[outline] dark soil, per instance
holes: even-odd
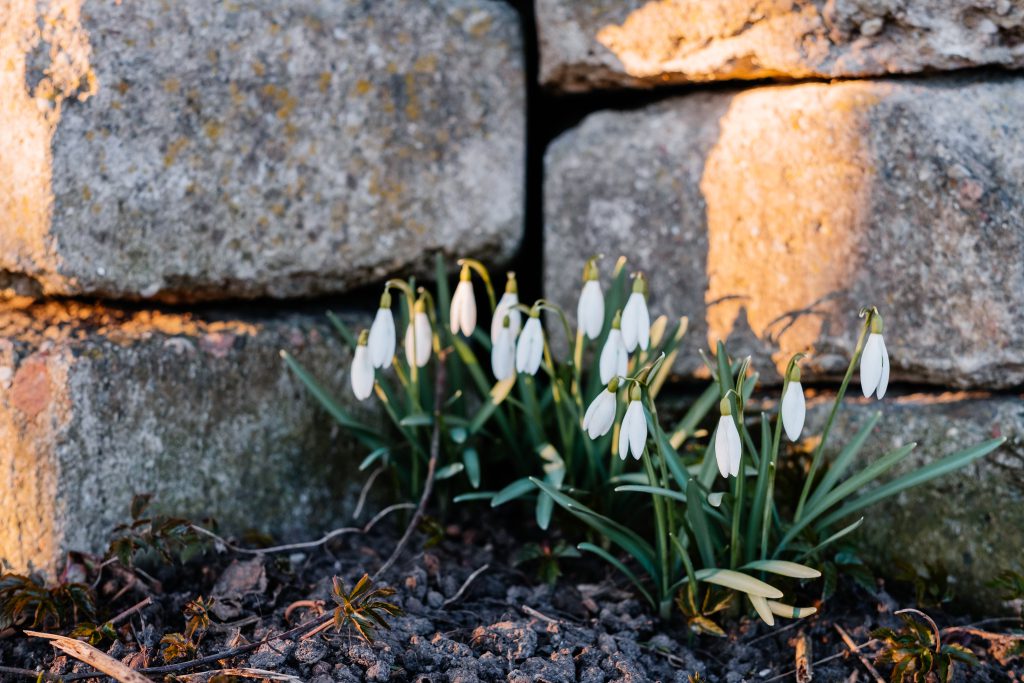
[[[119,625],[119,640],[99,647],[134,668],[165,665],[159,640],[166,634],[185,630],[184,604],[201,595],[215,600],[210,628],[200,642],[199,657],[248,643],[262,643],[254,651],[217,663],[175,672],[186,681],[208,681],[220,668],[254,668],[317,683],[336,681],[547,681],[551,683],[626,681],[686,681],[697,673],[706,681],[794,681],[794,638],[805,636],[812,662],[847,653],[814,666],[813,681],[870,681],[874,679],[844,645],[835,627],[839,624],[857,644],[866,643],[875,627],[901,625],[893,612],[903,606],[881,588],[876,593],[842,582],[838,593],[814,616],[794,623],[783,620],[773,629],[745,615],[724,623],[728,637],[691,636],[678,614],[669,624],[660,623],[617,577],[591,558],[562,561],[563,574],[553,587],[536,579],[534,565],[512,566],[518,545],[505,530],[508,519],[484,520],[481,528],[450,526],[426,550],[420,534],[383,582],[397,590],[390,599],[404,611],[369,644],[351,630],[324,630],[306,639],[282,640],[274,637],[320,614],[319,605],[331,610],[331,576],[341,576],[350,589],[364,572],[373,572],[390,553],[399,534],[398,519],[378,525],[370,535],[348,535],[309,552],[257,557],[213,550],[184,566],[151,567],[146,577],[105,609],[108,617],[150,595],[155,602]],[[0,636],[0,665],[69,676],[92,669],[55,652],[46,642],[15,632]],[[967,645],[983,660],[973,670],[957,664],[953,681],[1024,681],[1024,661],[1001,652],[982,637],[959,634],[946,639]],[[971,618],[928,609],[941,628],[972,623]],[[1003,633],[1021,623],[1005,620],[982,623],[979,628]],[[100,588],[101,593],[120,590],[124,580],[111,575]],[[0,673],[0,680],[27,680],[10,673]],[[487,568],[465,585],[471,574],[486,564]],[[878,649],[863,648],[870,661]]]

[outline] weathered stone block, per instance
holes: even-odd
[[[734,355],[752,354],[765,379],[772,382],[793,353],[811,349],[807,376],[836,376],[845,370],[859,331],[858,309],[875,304],[884,316],[895,379],[960,387],[1013,387],[1024,383],[1024,210],[1024,79],[977,77],[895,81],[846,82],[757,88],[736,93],[697,93],[633,111],[596,113],[555,141],[547,151],[545,190],[545,294],[575,312],[583,261],[593,253],[624,254],[650,278],[652,314],[690,315],[690,332],[676,369],[687,374],[703,371],[696,350],[726,338]]]
[[[1024,63],[1024,7],[1010,0],[809,0],[786,1],[734,0],[538,0],[536,8],[541,60],[540,77],[542,84],[570,92],[612,87],[651,87],[666,84],[740,79],[861,77],[996,65],[1019,69]]]
[[[114,525],[125,521],[133,494],[154,492],[157,509],[198,519],[211,515],[227,530],[257,529],[285,533],[329,528],[350,507],[351,441],[338,430],[280,358],[282,348],[291,352],[343,399],[348,397],[348,354],[319,317],[295,316],[253,321],[200,321],[184,315],[106,309],[77,305],[15,303],[0,307],[0,556],[20,568],[30,563],[51,568],[66,549],[98,550]]]
[[[917,441],[918,447],[890,475],[895,477],[977,443],[1002,436],[1008,439],[1003,447],[963,469],[906,492],[864,511],[865,521],[856,539],[876,566],[890,576],[895,573],[894,560],[901,559],[919,567],[947,573],[955,582],[955,593],[962,601],[991,608],[1000,595],[986,584],[1004,570],[1024,571],[1024,434],[1024,397],[956,393],[908,395],[879,403],[863,401],[847,402],[838,414],[826,453],[834,456],[877,409],[883,416],[859,456],[859,466],[864,466],[901,445]],[[819,435],[834,397],[824,396],[810,400],[806,435]]]
[[[522,233],[525,140],[524,69],[517,12],[499,0],[337,2],[329,0],[210,2],[206,0],[94,0],[7,0],[0,10],[0,276],[19,281],[23,291],[171,300],[301,296],[340,291],[433,261],[422,254],[477,255],[497,262],[513,254]]]

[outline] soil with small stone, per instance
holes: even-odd
[[[332,608],[331,578],[339,575],[350,589],[364,572],[373,573],[390,554],[401,531],[398,518],[379,524],[370,534],[345,536],[307,552],[259,556],[213,551],[185,565],[150,568],[147,575],[113,604],[102,605],[108,617],[150,595],[155,602],[119,625],[119,641],[101,645],[110,655],[136,668],[164,666],[159,640],[167,633],[184,631],[184,604],[200,595],[214,599],[210,626],[195,656],[205,656],[248,643],[262,643],[252,652],[172,674],[188,681],[236,680],[216,673],[228,668],[261,670],[246,675],[269,680],[334,681],[410,681],[464,683],[480,681],[545,681],[549,683],[633,681],[794,681],[796,637],[809,644],[814,681],[870,681],[874,679],[838,636],[837,624],[858,644],[868,642],[872,629],[901,624],[893,611],[915,605],[895,599],[880,586],[874,593],[847,581],[814,617],[768,627],[755,618],[740,616],[726,621],[727,637],[691,636],[678,613],[669,624],[660,622],[619,577],[593,558],[562,560],[562,575],[553,586],[537,579],[535,564],[516,565],[514,558],[522,543],[505,531],[517,523],[507,518],[476,519],[476,526],[452,525],[431,540],[420,533],[380,584],[397,590],[390,600],[404,611],[369,644],[352,631],[321,630],[310,637],[282,640],[278,635]],[[0,635],[0,664],[70,677],[92,670],[71,658],[56,653],[47,643],[16,632]],[[977,635],[953,638],[978,653],[983,664],[969,670],[957,664],[953,681],[1024,681],[1024,664]],[[980,618],[927,609],[941,627],[976,623]],[[1022,623],[986,621],[982,629],[1005,633]],[[100,591],[121,589],[112,577]],[[25,680],[1,672],[0,680]],[[870,662],[877,648],[863,648]],[[152,673],[153,681],[168,675]]]

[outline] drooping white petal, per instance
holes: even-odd
[[[882,358],[884,347],[881,334],[870,333],[863,349],[860,364],[860,378],[863,395],[868,398],[874,393],[880,383],[882,371]]]
[[[539,318],[531,316],[527,321],[519,338],[516,350],[516,368],[517,372],[533,375],[538,371],[543,355],[543,332]]]
[[[491,361],[492,370],[495,377],[499,381],[507,379],[515,373],[515,344],[510,327],[502,327],[492,348]]]
[[[631,415],[628,432],[629,444],[634,459],[639,460],[643,453],[646,444],[647,434],[647,423],[640,400],[632,400],[627,409],[627,416]]]
[[[887,348],[881,335],[879,334],[881,363],[881,370],[880,377],[876,392],[877,399],[882,399],[886,393],[889,380],[890,366]]]
[[[351,371],[351,385],[353,392],[357,399],[361,401],[369,397],[373,390],[374,380],[374,369],[369,354],[367,346],[360,344],[356,348],[353,359]]]
[[[727,431],[727,435],[729,439],[730,476],[739,476],[740,471],[741,457],[742,452],[740,438],[739,434],[734,422],[730,421],[730,427]]]
[[[621,460],[626,460],[629,450],[629,425],[632,417],[628,410],[627,411],[623,418],[619,428],[618,449],[618,454]]]
[[[790,381],[787,387],[781,403],[781,413],[783,426],[788,438],[794,442],[798,440],[805,422],[806,412],[805,399],[800,382]]]
[[[599,359],[599,374],[602,384],[607,384],[614,377],[622,377],[627,374],[629,358],[622,337],[621,330],[613,328],[609,333]]]
[[[584,417],[583,426],[592,440],[607,433],[614,423],[616,403],[616,394],[605,389],[597,396],[588,408]]]
[[[595,280],[589,280],[584,283],[578,303],[577,315],[578,325],[587,337],[595,340],[600,334],[604,325],[605,304],[599,281]]]
[[[504,317],[508,315],[510,324],[509,326],[513,339],[518,336],[522,324],[520,311],[513,307],[519,303],[517,293],[513,292],[504,292],[495,309],[491,325],[491,335],[492,345],[496,343],[498,335],[503,326]]]
[[[411,365],[415,363],[418,368],[426,365],[431,355],[432,334],[429,319],[426,313],[421,311],[414,314],[414,322],[407,328],[405,338],[405,350],[407,362]]]
[[[717,466],[722,477],[728,478],[730,470],[729,438],[728,433],[730,428],[734,428],[732,417],[728,415],[722,415],[719,421],[715,437],[715,454]]]
[[[638,345],[644,350],[648,349],[650,338],[650,318],[646,300],[641,292],[632,292],[623,310],[621,324],[624,343],[628,352],[634,351]]]
[[[367,344],[372,365],[376,368],[383,368],[389,366],[395,354],[396,346],[396,332],[394,318],[389,308],[379,308],[370,329]]]
[[[450,328],[453,335],[461,330],[462,334],[468,337],[472,334],[476,326],[477,312],[476,303],[471,281],[462,279],[457,286],[451,302],[450,311]]]

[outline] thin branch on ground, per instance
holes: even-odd
[[[262,555],[315,548],[325,544],[331,540],[343,535],[357,533],[364,534],[369,532],[375,525],[392,512],[402,509],[409,509],[414,506],[410,503],[399,503],[387,507],[380,511],[364,527],[345,527],[332,530],[317,540],[257,549],[252,549],[236,546],[217,534],[194,524],[189,525],[196,532],[210,537],[231,551],[242,554],[255,555]]]
[[[446,607],[460,599],[474,580],[481,574],[489,568],[490,564],[484,564],[469,575],[457,592],[452,597],[447,599],[443,602],[442,607]]]
[[[60,681],[65,680],[61,676],[47,672],[0,665],[0,674],[7,674],[27,677],[35,680],[52,681]]]
[[[377,477],[387,469],[383,465],[373,471],[367,479],[362,488],[353,514],[353,519],[358,520],[361,514],[370,490]]]
[[[152,604],[152,597],[147,596],[144,600],[118,614],[106,622],[111,625],[116,625]]]
[[[446,379],[446,367],[445,362],[448,351],[442,351],[439,355],[439,360],[435,377],[434,404],[434,422],[431,437],[427,473],[421,498],[415,512],[398,544],[388,559],[371,578],[374,583],[383,576],[396,562],[404,550],[423,517],[433,489],[440,452],[441,410],[443,402]]]
[[[868,659],[861,651],[865,645],[857,646],[845,630],[839,624],[834,624],[834,627],[850,651],[856,655],[869,674],[873,676],[875,683],[885,683],[884,679]]]
[[[527,605],[522,605],[520,608],[523,613],[549,624],[557,624],[561,623],[559,619],[556,619],[544,614],[537,610]]]

